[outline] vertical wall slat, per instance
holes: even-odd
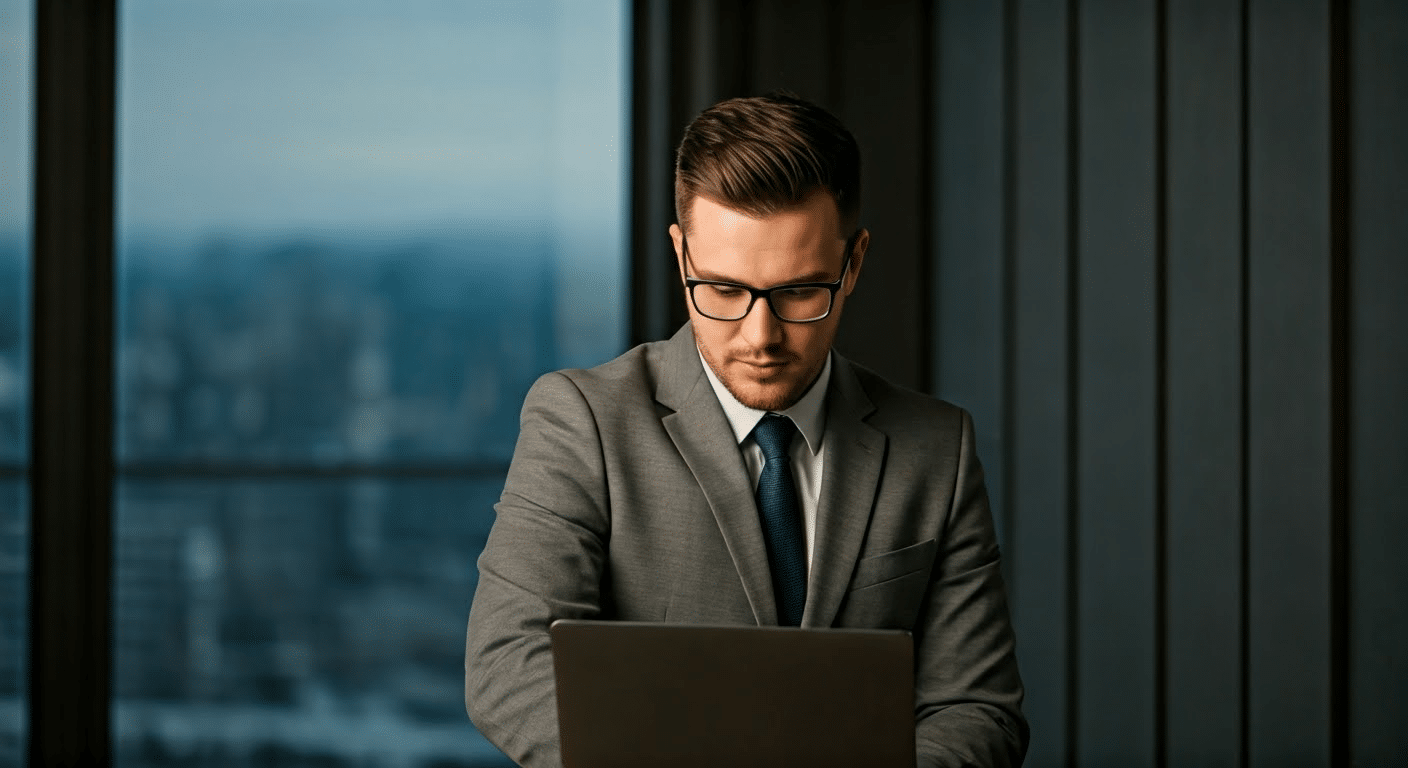
[[[1330,760],[1330,512],[1331,366],[1328,13],[1324,2],[1289,3],[1253,0],[1249,33],[1248,178],[1249,203],[1248,500],[1248,750],[1252,766],[1327,765]]]
[[[1070,418],[1066,388],[1069,346],[1066,334],[1068,264],[1067,239],[1068,180],[1067,169],[1069,86],[1066,76],[1067,8],[1064,0],[1016,0],[1012,3],[1015,55],[1012,174],[1014,184],[1009,235],[1013,239],[1012,378],[1012,411],[1007,415],[1014,463],[1007,469],[1012,492],[1009,498],[1011,593],[1021,669],[1027,692],[1024,708],[1032,734],[1026,765],[1036,768],[1064,765],[1068,746],[1066,700],[1073,671],[1067,668],[1066,628],[1070,609],[1066,599],[1069,578],[1067,510]]]
[[[1079,590],[1078,747],[1082,765],[1151,765],[1155,760],[1156,584],[1155,566],[1156,400],[1156,25],[1154,3],[1084,0],[1080,3],[1079,204],[1078,415]]]
[[[933,338],[936,351],[933,377],[935,394],[969,408],[975,420],[978,453],[983,462],[991,504],[1001,534],[1006,531],[1002,437],[1005,432],[1004,368],[1004,223],[1003,4],[948,0],[938,4],[935,16],[936,115],[933,184],[935,190],[930,239],[933,243],[935,312]]]
[[[1408,234],[1404,227],[1408,192],[1408,16],[1408,6],[1396,0],[1362,0],[1351,5],[1351,186],[1350,379],[1351,393],[1350,434],[1350,756],[1357,765],[1394,765],[1408,759],[1402,719],[1408,708],[1408,584],[1404,553],[1408,545],[1408,397]]]
[[[1242,323],[1241,246],[1241,11],[1235,3],[1201,0],[1175,0],[1168,5],[1169,62],[1167,180],[1168,283],[1167,558],[1168,565],[1167,732],[1168,765],[1237,766],[1241,755],[1242,499],[1241,327]]]
[[[871,244],[858,287],[847,304],[845,318],[838,333],[837,346],[841,352],[904,386],[922,390],[928,377],[927,360],[928,254],[927,151],[931,138],[927,129],[927,40],[930,32],[922,21],[927,16],[918,0],[877,4],[846,0],[842,5],[842,38],[832,52],[845,60],[836,112],[862,145],[863,224],[871,229]]]
[[[632,11],[631,131],[631,190],[630,345],[668,337],[684,322],[687,314],[667,227],[675,220],[673,205],[673,148],[679,140],[682,93],[686,91],[681,73],[681,56],[674,32],[680,21],[672,16],[669,0],[633,0]]]
[[[778,89],[785,89],[830,108],[836,107],[827,103],[831,89],[829,60],[837,52],[828,38],[830,6],[810,0],[761,0],[754,5],[753,15],[756,25],[752,55],[755,67],[751,75],[751,94],[762,94]]]

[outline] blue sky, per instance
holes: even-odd
[[[628,4],[620,0],[126,0],[119,4],[117,151],[117,227],[119,272],[132,242],[159,236],[178,253],[210,237],[466,237],[487,229],[511,232],[527,228],[556,245],[559,358],[576,365],[597,362],[577,350],[599,349],[601,337],[623,336],[628,146]],[[12,238],[28,229],[30,182],[31,0],[0,0],[0,237]]]
[[[32,13],[26,0],[0,0],[0,236],[19,231],[29,215],[30,124],[31,68]]]
[[[508,2],[248,0],[133,0],[120,4],[118,114],[118,197],[120,229],[181,235],[198,230],[402,229],[458,222],[592,220],[622,217],[627,122],[625,9],[603,0],[512,0]],[[27,92],[30,22],[25,0],[0,0],[0,229],[12,231],[27,215]]]

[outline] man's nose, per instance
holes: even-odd
[[[773,312],[766,298],[760,297],[754,301],[747,315],[739,321],[742,325],[742,335],[752,348],[759,349],[766,347],[781,340],[782,332],[782,323]]]

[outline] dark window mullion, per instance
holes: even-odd
[[[32,766],[110,765],[111,632],[112,498],[113,181],[115,89],[115,3],[111,0],[55,0],[37,3],[35,33],[34,213],[31,462],[30,658],[28,763]]]

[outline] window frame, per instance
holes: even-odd
[[[113,258],[116,7],[115,0],[67,0],[35,3],[33,219],[31,327],[29,639],[27,765],[110,764],[111,609],[113,454]]]
[[[119,466],[115,450],[115,214],[118,11],[116,0],[55,0],[34,3],[34,36],[32,213],[29,461],[27,470],[29,507],[27,733],[24,746],[27,766],[111,765],[116,755],[112,732],[115,540],[114,505]],[[634,0],[630,7],[628,60],[632,146],[627,182],[633,200],[641,183],[636,163],[653,147],[634,140],[647,113],[660,124],[654,100],[642,99],[638,62],[642,50],[657,48],[642,41],[649,28],[639,23],[648,8],[657,21],[666,18],[661,0]],[[485,466],[448,468],[416,465],[340,467],[330,474],[411,477],[483,474]],[[643,312],[631,298],[640,295],[639,220],[629,222],[627,307],[631,329],[643,326]],[[304,474],[308,467],[235,467],[234,474],[279,475]],[[656,163],[653,190],[660,199],[665,168]],[[163,474],[171,467],[135,467],[137,475]],[[654,307],[654,325],[665,319],[660,307]],[[657,282],[664,276],[654,267],[648,271]]]

